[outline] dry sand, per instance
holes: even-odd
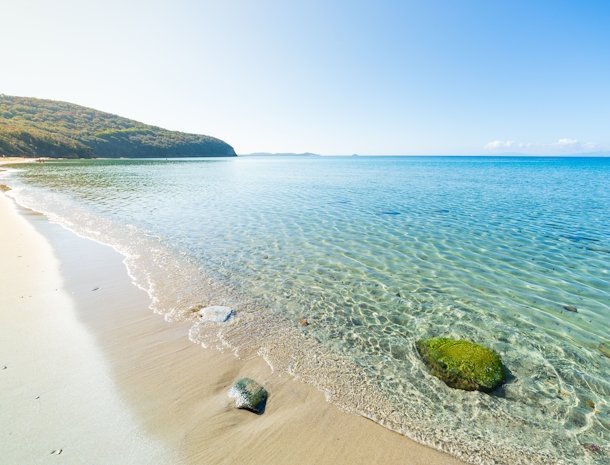
[[[28,160],[35,160],[31,158],[21,157],[12,157],[0,156],[0,164],[5,164],[18,162],[22,162]]]
[[[48,221],[45,217],[16,206],[5,194],[0,193],[0,425],[0,463],[9,465],[52,464],[213,464],[353,464],[458,464],[463,462],[414,442],[361,417],[343,413],[324,400],[323,394],[285,375],[273,374],[262,359],[253,354],[237,359],[231,354],[202,348],[188,341],[186,324],[169,323],[149,310],[149,296],[131,284],[121,256],[109,247],[78,236]],[[250,376],[264,384],[270,393],[266,411],[262,416],[233,408],[226,391],[240,376]]]
[[[49,158],[36,158],[16,157],[12,157],[0,156],[0,165],[8,164],[23,163],[28,163],[37,162],[35,161],[39,159],[42,160],[46,160]]]

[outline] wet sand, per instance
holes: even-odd
[[[189,323],[169,323],[149,310],[149,296],[131,283],[121,256],[112,248],[78,236],[49,221],[42,215],[17,207],[7,195],[0,193],[0,272],[2,276],[0,295],[0,369],[0,404],[0,462],[11,464],[214,464],[458,464],[462,462],[394,433],[364,418],[342,412],[325,401],[322,393],[287,376],[272,372],[257,354],[243,354],[239,357],[194,345],[187,338]],[[267,409],[261,416],[233,408],[226,392],[240,376],[250,376],[263,384],[270,393]]]

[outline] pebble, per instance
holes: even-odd
[[[598,346],[599,351],[604,355],[609,358],[610,358],[610,344],[602,342]]]
[[[587,399],[584,401],[584,405],[588,408],[592,410],[596,409],[595,408],[595,404],[592,400],[588,399]]]
[[[577,307],[570,305],[563,305],[563,308],[567,311],[568,311],[572,312],[577,313],[578,311]]]
[[[591,443],[585,443],[581,445],[588,451],[594,453],[601,453],[602,450],[601,447],[595,444]]]

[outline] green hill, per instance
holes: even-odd
[[[31,98],[8,96],[0,94],[0,155],[34,157],[42,156],[49,157],[84,158],[97,157],[192,157],[215,156],[236,156],[233,148],[223,141],[209,136],[170,131],[107,113],[69,103]]]

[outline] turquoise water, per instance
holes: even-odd
[[[223,332],[195,325],[190,333],[193,341],[241,352],[254,349],[277,370],[286,371],[326,392],[329,400],[414,438],[477,463],[608,463],[610,428],[610,359],[602,353],[610,338],[610,159],[419,157],[328,157],[258,158],[231,159],[133,160],[54,162],[23,167],[11,176],[14,198],[87,235],[111,243],[130,257],[132,275],[155,299],[155,309],[171,318],[191,318],[189,309],[198,304],[230,303],[238,309],[237,321]],[[467,338],[497,349],[512,374],[511,381],[493,396],[452,390],[428,374],[415,352],[414,340],[439,335]],[[298,319],[306,318],[310,324],[301,328]],[[565,305],[577,306],[578,312],[566,311]]]

